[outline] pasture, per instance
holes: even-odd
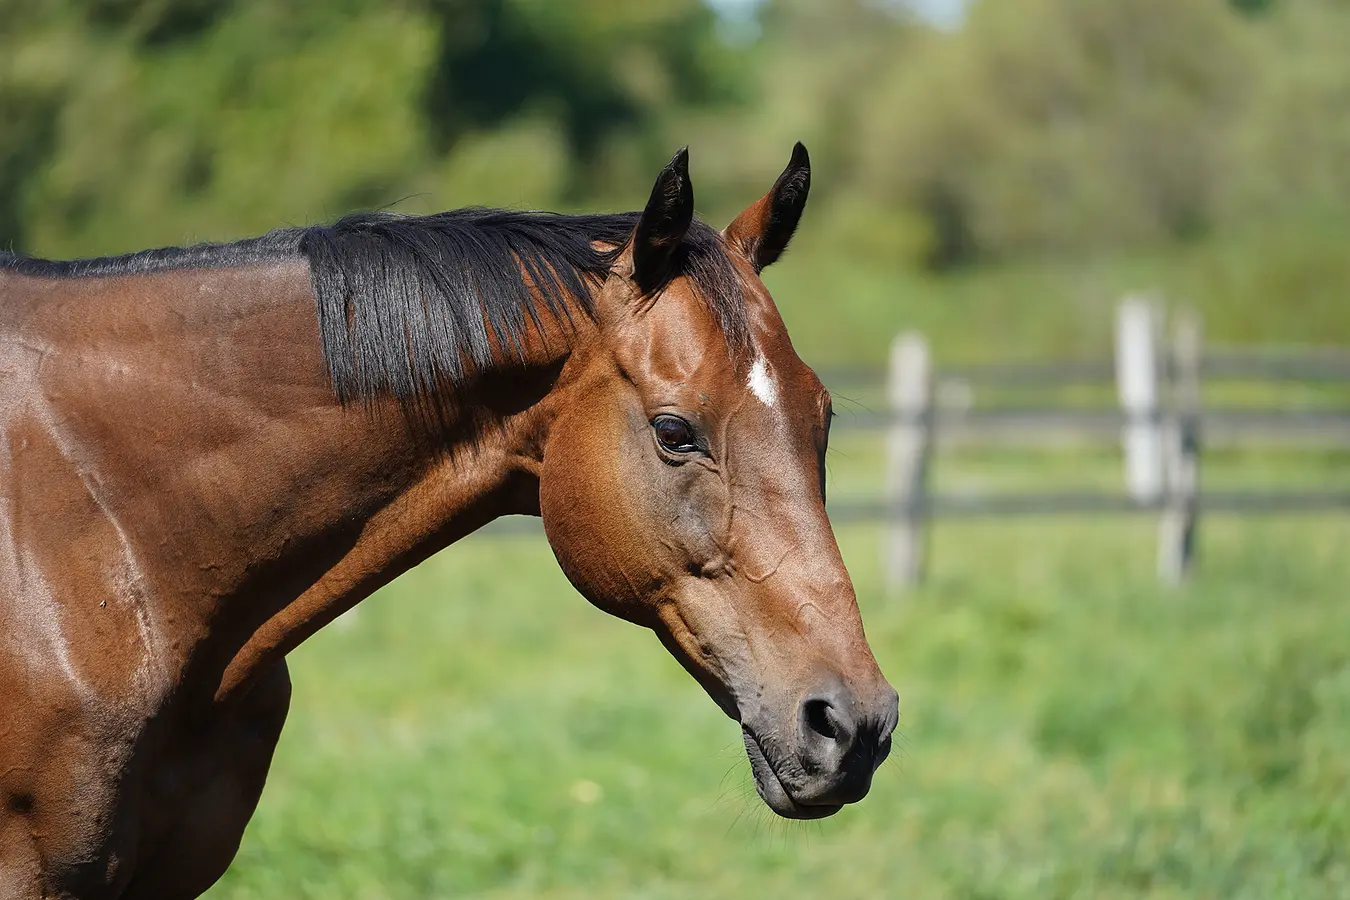
[[[1350,896],[1350,520],[1334,516],[1207,519],[1195,579],[1177,592],[1160,588],[1153,577],[1154,520],[1147,517],[938,522],[929,582],[900,601],[881,596],[875,526],[851,525],[839,530],[873,647],[902,698],[899,740],[866,801],[820,823],[775,820],[754,795],[738,733],[649,633],[596,612],[566,584],[542,538],[478,535],[450,548],[364,603],[354,624],[327,629],[291,656],[295,698],[267,789],[233,867],[208,898],[649,898],[790,896],[968,898],[1326,898]],[[1118,477],[1114,458],[1073,455],[1060,460],[966,457],[942,464],[941,484],[1021,484],[1069,466],[1089,481]],[[1215,478],[1316,485],[1346,481],[1344,457],[1220,458]],[[832,497],[875,484],[876,446],[841,431],[830,457]]]

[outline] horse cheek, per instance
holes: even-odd
[[[643,453],[631,426],[620,414],[610,416],[621,421],[607,421],[588,415],[554,423],[540,478],[540,509],[546,533],[560,567],[574,587],[595,606],[614,615],[640,623],[648,619],[648,601],[658,590],[658,575],[651,570],[652,547],[647,546],[647,530],[642,527],[645,499],[640,486],[645,483]]]

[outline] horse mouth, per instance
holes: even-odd
[[[792,798],[754,734],[743,725],[742,731],[745,748],[749,759],[757,793],[763,801],[775,814],[788,819],[808,820],[829,817],[842,809],[843,804],[801,804]]]

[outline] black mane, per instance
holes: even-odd
[[[388,394],[410,400],[430,398],[441,384],[460,385],[471,372],[490,365],[494,344],[518,353],[528,320],[539,326],[541,311],[566,320],[569,296],[593,316],[592,292],[609,271],[618,250],[595,249],[596,242],[618,248],[629,239],[640,214],[577,215],[470,208],[424,216],[366,213],[347,216],[330,225],[285,229],[234,243],[148,250],[122,256],[53,262],[0,251],[0,270],[35,276],[68,278],[130,275],[180,269],[236,267],[302,257],[308,260],[325,357],[337,396],[345,402]],[[690,277],[734,348],[749,340],[740,279],[719,233],[697,220],[687,233],[677,274]]]

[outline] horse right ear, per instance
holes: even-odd
[[[654,292],[668,281],[676,262],[676,255],[692,222],[694,211],[693,191],[688,171],[688,150],[686,146],[680,149],[658,175],[648,202],[634,231],[631,247],[633,279],[644,294]]]
[[[730,244],[748,258],[758,273],[780,257],[794,234],[805,206],[810,186],[810,163],[808,154],[803,144],[799,142],[795,145],[788,165],[768,193],[745,210],[724,230],[724,235]]]

